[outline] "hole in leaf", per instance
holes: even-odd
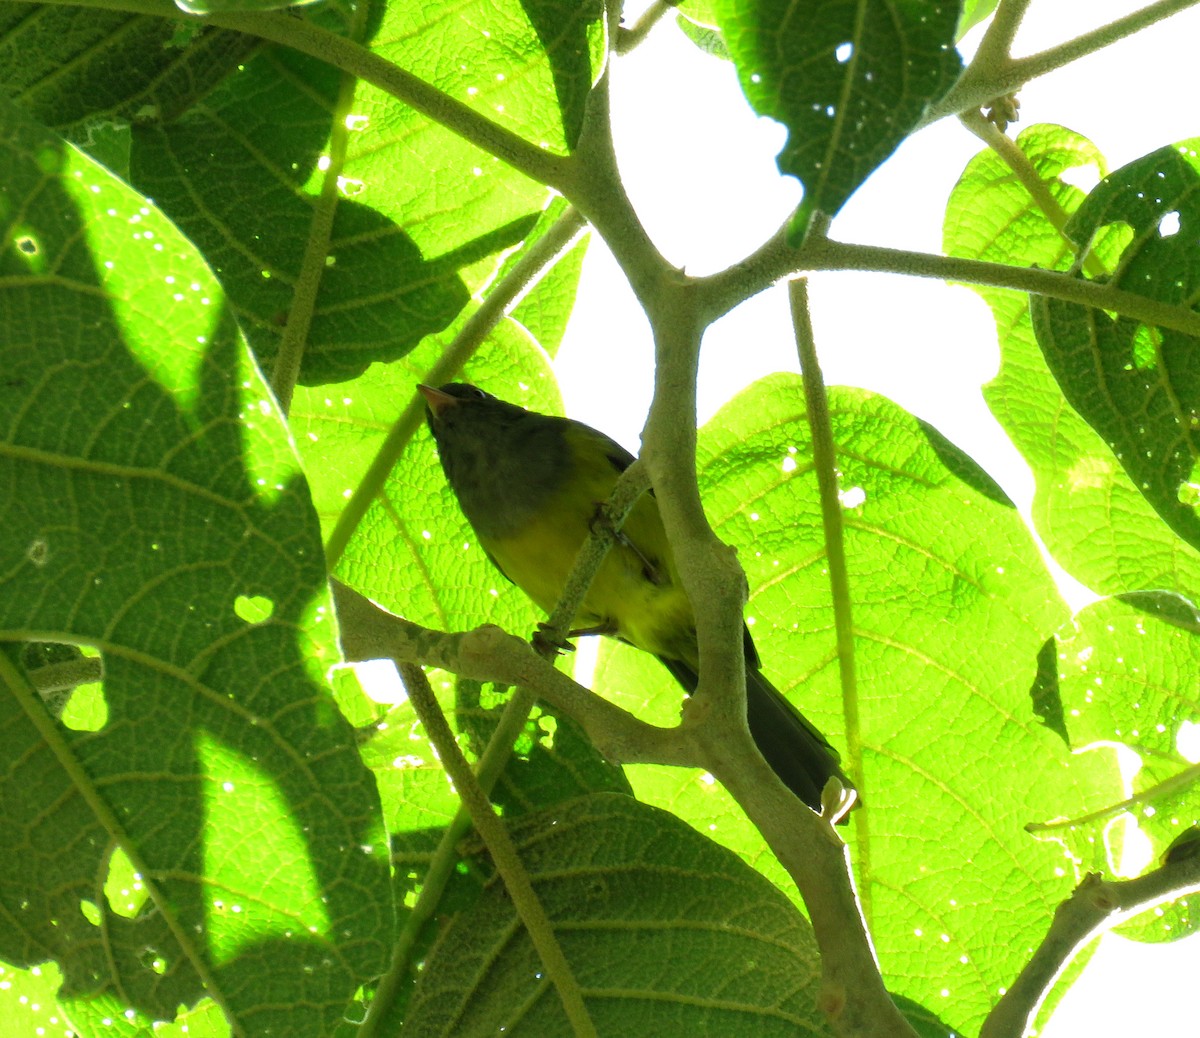
[[[1158,230],[1161,237],[1169,237],[1179,232],[1180,228],[1180,214],[1176,211],[1172,211],[1164,214],[1160,219],[1158,225]]]
[[[234,604],[234,611],[242,619],[248,623],[255,624],[261,623],[270,618],[273,612],[274,604],[272,600],[264,596],[243,596],[236,597]]]
[[[136,918],[146,902],[148,895],[140,876],[136,871],[127,855],[118,847],[113,852],[110,857],[104,885],[104,894],[110,911],[115,915],[130,919]]]
[[[862,505],[866,499],[866,493],[864,489],[860,487],[853,487],[839,493],[840,502],[843,508],[856,508]]]
[[[102,682],[93,682],[75,687],[68,695],[59,719],[65,727],[75,731],[99,732],[108,722],[108,709]]]
[[[1186,720],[1181,723],[1176,736],[1176,748],[1183,757],[1193,764],[1200,762],[1200,724]]]

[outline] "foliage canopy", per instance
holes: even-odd
[[[1178,737],[1200,718],[1200,414],[1197,141],[1172,142],[1111,173],[1097,145],[1056,124],[1006,134],[1003,116],[1020,85],[1190,5],[1160,2],[1051,50],[1017,60],[1010,47],[1028,0],[684,0],[624,21],[605,0],[322,1],[284,11],[272,0],[6,2],[0,4],[0,480],[0,1000],[18,1033],[97,1035],[575,1035],[1014,1034],[1047,1015],[1075,973],[1053,982],[1083,936],[1118,920],[1139,941],[1171,942],[1194,930],[1187,896],[1200,885],[1195,770]],[[443,481],[413,385],[462,376],[535,410],[562,410],[553,370],[591,234],[605,238],[656,331],[656,388],[639,467],[658,497],[697,611],[705,675],[738,675],[743,605],[772,679],[840,746],[865,798],[844,835],[768,782],[735,724],[736,684],[712,678],[679,722],[679,691],[652,659],[606,644],[588,683],[615,711],[497,632],[455,635],[489,623],[526,637],[543,618],[489,566]],[[609,125],[608,80],[648,32],[683,32],[718,61],[733,61],[748,101],[788,129],[778,166],[803,184],[805,198],[784,228],[741,262],[708,277],[688,277],[661,257],[622,190]],[[801,271],[875,269],[970,283],[994,311],[1003,364],[985,397],[1037,480],[1032,522],[1050,556],[1101,597],[1075,616],[1061,598],[1029,527],[992,476],[937,430],[879,394],[820,384]],[[830,235],[845,200],[915,131],[951,115],[984,142],[947,201],[942,256],[847,245]],[[791,278],[803,372],[756,381],[696,431],[695,376],[700,339],[711,322],[781,278]],[[409,694],[389,703],[343,659],[397,660]],[[1121,878],[1122,852],[1135,829],[1154,861],[1137,880]],[[986,20],[979,50],[964,64],[956,42]],[[460,768],[459,749],[476,767],[496,815]],[[1129,788],[1113,744],[1141,760]],[[1073,185],[1081,167],[1103,178],[1089,193]]]

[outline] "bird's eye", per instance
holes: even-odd
[[[468,393],[472,398],[481,400],[490,398],[488,393],[474,386],[469,386]]]

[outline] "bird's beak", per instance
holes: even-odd
[[[425,399],[430,413],[435,419],[440,417],[446,409],[459,404],[457,398],[432,387],[422,384],[418,384],[417,389]]]

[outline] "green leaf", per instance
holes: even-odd
[[[1092,810],[1119,797],[1119,773],[1111,758],[1076,758],[1035,716],[1029,695],[1040,647],[1068,615],[1020,517],[958,450],[888,400],[863,391],[833,387],[828,392],[843,495],[854,624],[864,803],[848,827],[862,891],[890,991],[919,1002],[938,989],[937,1016],[962,1033],[977,1031],[996,994],[1024,964],[1025,944],[996,940],[995,889],[1019,891],[1005,907],[1005,925],[1020,933],[1038,932],[1072,886],[1062,846],[1035,842],[1024,832],[1025,823]],[[776,375],[755,384],[727,405],[702,431],[697,460],[706,509],[719,537],[737,547],[752,590],[746,612],[768,676],[843,751],[846,741],[821,519],[802,386],[797,376]],[[732,810],[714,815],[712,787],[693,773],[677,778],[668,807],[747,856],[762,854],[761,843]],[[662,701],[678,712],[679,693],[663,686]],[[646,686],[622,681],[630,698]],[[640,796],[645,787],[638,772],[630,774]]]
[[[534,341],[552,358],[556,356],[574,307],[584,260],[590,240],[590,233],[583,233],[562,253],[555,259],[554,263],[522,297],[508,316],[520,324]],[[519,248],[512,252],[496,275],[496,281],[506,275],[525,253],[564,215],[569,205],[560,197],[555,197]]]
[[[1200,370],[1195,337],[1047,297],[1033,297],[1033,326],[1048,364],[1070,404],[1105,440],[1131,479],[1165,522],[1194,548],[1200,545]],[[1114,224],[1126,224],[1134,232],[1117,263],[1109,283],[1169,304],[1190,306],[1200,288],[1195,270],[1195,241],[1200,222],[1198,140],[1155,151],[1111,174],[1091,193],[1064,229],[1079,248],[1081,263],[1095,235]]]
[[[1138,754],[1143,766],[1133,781],[1137,804],[1126,812],[1118,804],[1085,822],[1075,819],[1069,824],[1075,834],[1103,842],[1117,817],[1149,837],[1151,854],[1158,858],[1185,829],[1200,821],[1200,792],[1196,787],[1194,763],[1183,756],[1178,744],[1182,728],[1200,724],[1200,625],[1194,605],[1174,594],[1158,592],[1105,599],[1086,608],[1056,635],[1059,693],[1072,746],[1078,748],[1100,743],[1122,743]],[[1194,926],[1181,927],[1178,920],[1159,914],[1145,921],[1155,940],[1184,937]],[[1107,863],[1109,874],[1120,874],[1120,860]]]
[[[563,141],[570,150],[575,148],[584,124],[586,102],[593,86],[604,69],[607,51],[605,8],[601,0],[520,0],[520,5],[540,44],[553,81],[553,93],[557,100],[561,118]],[[540,111],[536,93],[524,99],[532,110]]]
[[[576,979],[598,1033],[608,1035],[756,1034],[764,1037],[830,1033],[816,1004],[821,979],[815,944],[806,921],[779,891],[729,853],[670,815],[616,794],[584,797],[510,825],[512,837]],[[458,915],[444,929],[429,954],[404,1027],[418,1033],[451,1033],[462,1038],[504,1031],[519,1038],[570,1033],[558,996],[514,912],[512,901],[496,877],[469,914]]]
[[[990,16],[997,6],[999,0],[963,0],[962,9],[955,36],[956,40],[960,40],[969,30]]]
[[[961,60],[953,45],[960,4],[946,0],[717,0],[721,32],[736,65],[742,87],[755,111],[785,124],[789,138],[777,161],[781,172],[798,177],[804,185],[803,215],[819,211],[832,215],[917,125],[927,106],[946,92],[961,71]],[[808,219],[802,217],[797,224],[802,230]]]
[[[273,365],[281,336],[289,321],[310,321],[300,377],[306,384],[341,381],[361,373],[372,360],[401,357],[426,335],[445,328],[470,299],[459,270],[519,241],[529,222],[488,223],[480,235],[455,240],[420,241],[407,230],[421,218],[421,207],[415,204],[399,224],[377,206],[381,192],[412,200],[413,180],[397,170],[367,182],[343,168],[319,169],[337,118],[350,119],[337,69],[284,48],[271,48],[260,55],[213,93],[205,105],[173,123],[135,127],[131,166],[132,182],[159,203],[212,262],[261,364]],[[292,309],[298,285],[319,260],[320,289],[309,313]],[[341,138],[379,135],[342,128],[336,130]],[[326,179],[337,180],[337,191],[322,198]],[[332,206],[332,223],[326,234],[321,227]],[[478,225],[464,215],[461,227]]]
[[[194,105],[261,44],[254,37],[184,21],[91,8],[86,9],[29,3],[0,4],[0,92],[8,95],[38,121],[60,132],[91,153],[90,140],[106,124],[175,119]]]
[[[1158,517],[1100,437],[1067,402],[1034,337],[1027,296],[1017,292],[973,286],[994,311],[1001,349],[1001,372],[984,390],[989,406],[1030,465],[1036,481],[1033,516],[1038,532],[1060,565],[1097,592],[1113,594],[1151,586],[1187,592],[1200,585],[1200,554],[1178,538]],[[943,245],[948,255],[1065,271],[1074,260],[1075,248],[1064,232],[1067,218],[1081,205],[1086,194],[1073,183],[1089,173],[1105,175],[1104,159],[1089,141],[1061,127],[1035,124],[1022,132],[1014,143],[1028,159],[1045,194],[1038,202],[1004,161],[987,149],[967,166],[947,205]],[[1120,226],[1104,229],[1092,243],[1087,268],[1098,273],[1114,269],[1130,232]]]
[[[0,641],[58,641],[98,650],[103,666],[103,714],[80,730],[54,720],[30,689],[25,668],[0,652],[0,825],[7,836],[0,848],[0,957],[24,968],[53,959],[63,973],[62,999],[120,1005],[150,1020],[168,1020],[208,990],[244,1033],[329,1034],[355,990],[385,966],[392,931],[387,852],[374,780],[358,758],[352,731],[335,709],[324,674],[337,655],[317,523],[287,430],[226,309],[217,283],[186,239],[140,195],[0,100],[0,431]],[[143,896],[123,904],[105,883],[137,870]]]
[[[704,53],[722,60],[732,60],[732,57],[718,29],[694,21],[682,12],[678,12],[675,20],[676,24],[686,37]]]

